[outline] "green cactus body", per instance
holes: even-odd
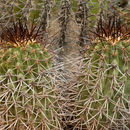
[[[27,45],[26,48],[19,47],[15,48],[11,48],[6,50],[2,50],[0,53],[0,102],[1,110],[3,107],[4,111],[1,113],[1,117],[6,121],[4,122],[7,126],[7,128],[15,128],[24,126],[24,128],[50,129],[57,125],[55,120],[54,122],[54,107],[51,107],[54,105],[55,97],[55,90],[52,86],[50,82],[49,77],[45,74],[47,69],[52,66],[51,65],[51,60],[49,60],[50,57],[45,49],[42,48],[40,44],[34,44],[30,45]]]
[[[36,27],[32,28],[30,35],[25,25],[20,22],[14,25],[14,28],[9,28],[7,32],[6,29],[1,35],[2,40],[0,45],[4,48],[0,50],[0,119],[2,119],[2,122],[0,122],[0,128],[5,129],[34,129],[41,130],[58,129],[58,123],[55,112],[56,104],[57,106],[56,99],[56,90],[49,76],[48,70],[52,67],[51,57],[47,51],[42,45],[37,43],[34,40],[34,36],[39,35],[38,31],[34,31]],[[20,40],[24,41],[25,39],[25,44]]]
[[[40,9],[42,9],[43,4],[42,0],[39,0],[35,1],[32,3],[33,7],[31,11],[29,13],[29,18],[31,19],[35,19],[33,18],[38,19],[40,17],[40,13],[41,13]]]
[[[130,49],[125,42],[121,42],[116,46],[112,46],[108,43],[102,43],[94,44],[92,48],[88,50],[86,57],[87,57],[87,60],[85,61],[86,65],[84,69],[86,70],[86,75],[82,80],[82,82],[87,82],[84,85],[79,87],[82,90],[80,94],[81,95],[80,99],[78,99],[82,101],[81,105],[82,105],[86,108],[84,111],[85,115],[84,117],[85,121],[89,123],[94,125],[94,121],[97,125],[93,128],[109,128],[109,125],[120,125],[115,121],[121,120],[123,112],[120,111],[123,110],[127,110],[128,108],[127,103],[129,94],[129,85],[130,81],[128,77],[129,75],[128,68],[130,65],[130,63],[128,63],[128,51],[130,51]]]
[[[83,85],[79,86],[80,91],[79,89],[80,94],[79,95],[78,100],[80,104],[81,112],[80,114],[82,114],[84,120],[84,124],[87,129],[108,129],[114,126],[114,128],[119,129],[122,124],[123,128],[129,129],[128,128],[127,124],[129,116],[127,112],[128,112],[128,98],[130,95],[129,91],[130,87],[130,81],[129,77],[130,71],[129,73],[130,67],[129,56],[130,49],[129,38],[127,39],[129,40],[123,40],[116,42],[111,42],[106,38],[108,40],[95,40],[92,44],[87,47],[86,56],[85,55],[86,58],[84,62],[84,67],[83,72],[84,76],[80,79]],[[129,32],[128,35],[129,36]]]
[[[108,8],[108,0],[102,0],[104,1],[96,0],[88,0],[88,6],[90,9],[90,18],[91,22],[90,26],[93,27],[96,23],[97,19],[96,21],[98,15],[99,15],[102,10],[105,12]]]
[[[35,19],[35,20],[39,18],[40,14],[41,11],[40,11],[42,8],[43,4],[42,0],[33,1],[31,2],[32,1],[22,0],[23,1],[19,0],[17,1],[15,6],[13,6],[13,13],[17,16],[14,18],[18,19],[22,17],[23,17],[23,12],[25,16],[26,15],[30,20]]]
[[[21,12],[25,5],[26,1],[27,0],[19,1],[21,0],[17,0],[16,4],[17,5],[13,7],[13,11],[15,15],[16,13],[16,19],[18,19],[22,16]]]

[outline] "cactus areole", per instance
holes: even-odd
[[[50,83],[49,77],[46,71],[51,65],[50,55],[48,53],[41,45],[37,43],[39,37],[43,35],[40,31],[40,27],[35,27],[37,26],[32,25],[30,29],[28,29],[27,24],[20,21],[8,27],[2,28],[2,31],[0,35],[1,40],[0,45],[1,48],[0,53],[0,119],[3,121],[0,121],[0,128],[7,129],[40,129],[38,130],[45,129],[43,130],[50,129],[56,127],[56,120],[53,114],[54,114],[53,107],[50,107],[54,104],[55,96],[55,92],[52,88],[51,81]]]
[[[87,48],[84,68],[83,71],[84,76],[80,79],[83,85],[79,87],[81,93],[78,100],[79,100],[81,104],[80,109],[83,104],[81,111],[84,116],[84,123],[88,129],[108,129],[113,127],[119,129],[121,129],[117,126],[122,126],[127,129],[128,127],[127,123],[129,117],[127,113],[129,108],[128,103],[128,98],[130,95],[130,68],[129,56],[130,58],[130,29],[128,29],[126,24],[121,23],[120,18],[114,14],[113,16],[109,16],[106,20],[100,19],[96,31],[94,32],[95,38],[92,44],[87,46]]]

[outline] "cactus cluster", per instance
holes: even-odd
[[[130,78],[130,64],[129,60],[130,54],[130,39],[129,18],[126,17],[128,13],[120,15],[116,12],[123,12],[112,4],[117,3],[111,0],[30,0],[1,0],[0,3],[0,71],[0,130],[23,130],[84,130],[116,130],[121,129],[125,130],[130,129]],[[53,52],[54,57],[48,52]],[[48,43],[49,48],[45,48]],[[50,46],[49,42],[54,44]],[[81,55],[80,50],[83,50]]]

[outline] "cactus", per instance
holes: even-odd
[[[67,31],[69,22],[70,10],[70,1],[68,0],[62,0],[61,3],[61,9],[59,21],[60,25],[60,31],[59,42],[58,40],[59,44],[59,47],[62,47],[66,45],[66,43]]]
[[[43,34],[39,31],[41,27],[34,26],[32,25],[30,30],[26,23],[18,22],[9,27],[4,29],[2,27],[2,32],[0,36],[1,40],[0,47],[1,45],[0,56],[0,121],[0,129],[34,129],[41,130],[58,129],[58,122],[56,116],[55,110],[56,100],[56,90],[50,79],[47,71],[52,65],[50,56],[47,51],[42,45],[37,43],[40,38]]]
[[[86,36],[88,36],[88,34],[89,30],[88,32],[89,28],[88,26],[89,26],[88,16],[89,18],[88,13],[88,11],[87,2],[86,2],[82,0],[80,2],[79,0],[79,5],[77,6],[79,6],[78,10],[76,14],[76,20],[79,25],[80,23],[80,30],[79,41],[79,45],[82,46],[83,46],[88,43],[89,39],[88,41],[89,38],[88,37],[86,39]]]
[[[124,129],[128,129],[129,117],[130,117],[128,104],[129,100],[130,80],[129,81],[130,71],[129,73],[130,68],[129,55],[130,47],[129,45],[130,31],[125,23],[118,17],[116,13],[112,15],[107,15],[107,17],[104,21],[101,15],[96,31],[93,32],[96,36],[92,43],[86,47],[87,49],[85,54],[85,58],[83,70],[83,74],[80,78],[81,82],[78,91],[78,96],[77,100],[79,104],[79,112],[78,116],[81,118],[82,126],[89,130],[96,130],[103,129],[101,130],[110,129],[120,129],[120,128]]]
[[[33,2],[30,0],[26,1],[28,0],[19,0],[14,4],[13,5],[13,11],[14,17],[16,20],[22,17],[24,17],[25,19],[25,17],[29,18],[29,17],[33,18],[36,17],[36,19],[39,15],[40,11],[37,9],[38,7],[38,3],[42,1]],[[39,7],[40,9],[41,7],[42,6]]]
[[[50,18],[50,13],[52,5],[51,0],[39,0],[35,1],[27,0],[18,0],[14,5],[13,3],[13,8],[12,12],[14,16],[15,21],[16,20],[22,17],[23,18],[30,20],[30,21],[35,20],[35,22],[40,21],[42,21],[45,26],[48,24],[49,23],[47,23]],[[43,28],[45,28],[44,26]]]
[[[84,20],[84,22],[87,21],[86,26],[89,26],[85,28],[92,27],[94,27],[96,24],[97,20],[96,20],[98,16],[102,10],[105,11],[107,11],[108,7],[108,5],[111,5],[108,0],[102,0],[104,1],[96,0],[80,0],[78,4],[78,8],[76,14],[76,19],[77,23],[80,23],[81,24],[81,28],[84,28],[84,23],[82,26],[81,22],[82,24]]]
[[[94,27],[96,24],[96,18],[98,17],[98,13],[99,14],[103,11],[101,10],[105,11],[108,7],[108,1],[103,1],[93,0],[89,1],[91,0],[80,0],[78,4],[78,8],[75,16],[76,21],[79,26],[80,30],[79,39],[79,45],[83,47],[84,46],[87,44],[89,44],[91,41],[89,30],[91,30],[91,27]]]

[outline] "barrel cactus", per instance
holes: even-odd
[[[41,32],[39,27],[33,25],[29,28],[27,24],[20,21],[8,27],[2,28],[2,31],[0,35],[1,40],[0,45],[1,50],[0,51],[0,129],[34,129],[41,130],[58,129],[58,123],[55,112],[56,100],[56,90],[53,84],[51,78],[50,80],[48,69],[52,66],[51,57],[45,48],[39,43],[38,43],[41,38],[43,34]]]
[[[130,30],[128,29],[126,24],[122,22],[122,20],[118,17],[116,13],[109,15],[105,19],[101,16],[96,30],[92,32],[95,34],[92,41],[94,41],[86,47],[87,50],[85,54],[84,66],[83,67],[82,76],[80,76],[80,84],[78,88],[78,93],[77,100],[79,104],[79,109],[78,115],[80,118],[82,123],[82,127],[89,130],[96,130],[102,129],[100,130],[111,129],[129,129],[129,119],[130,115],[129,111],[130,81],[129,77],[130,75],[129,69],[130,70],[129,54],[130,48],[129,44],[130,34]]]

